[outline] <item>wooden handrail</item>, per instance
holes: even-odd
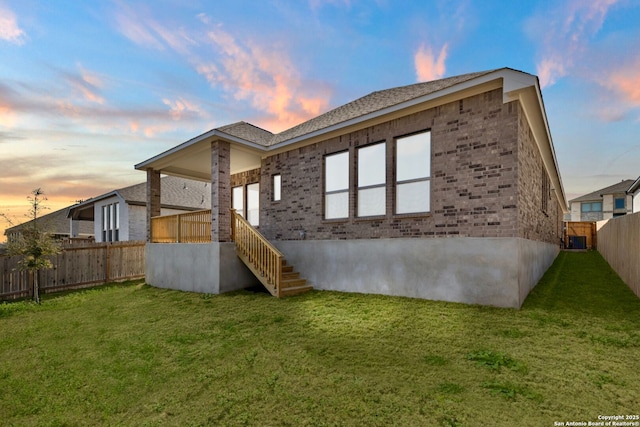
[[[235,242],[237,254],[274,296],[280,297],[282,277],[282,266],[283,254],[274,246],[257,230],[252,226],[240,215],[232,208],[231,213],[232,220],[231,225],[232,238]]]
[[[206,243],[211,242],[211,209],[197,211],[172,215],[155,217],[151,218],[151,243]]]

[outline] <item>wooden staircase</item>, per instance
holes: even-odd
[[[242,217],[232,210],[232,238],[236,245],[236,252],[238,256],[272,295],[278,297],[295,295],[312,290],[312,286],[308,285],[305,279],[301,278],[299,273],[294,271],[293,266],[288,265],[281,252],[274,246]]]

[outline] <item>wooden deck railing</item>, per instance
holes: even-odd
[[[274,296],[280,297],[282,277],[282,268],[283,254],[274,246],[258,231],[247,222],[242,216],[231,210],[232,238],[235,241],[237,254],[263,284]]]
[[[151,218],[151,243],[207,243],[211,241],[211,209],[179,214]]]

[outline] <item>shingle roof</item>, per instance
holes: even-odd
[[[627,191],[629,194],[633,193],[639,189],[640,189],[640,177],[638,177],[632,184],[628,189]]]
[[[161,205],[166,206],[179,207],[197,209],[207,209],[211,207],[211,191],[208,183],[171,176],[166,176],[161,179]],[[120,189],[115,191],[130,204],[146,204],[146,182]],[[100,196],[91,200],[95,201],[104,196]]]
[[[335,125],[401,104],[405,102],[425,96],[490,73],[498,70],[497,69],[465,74],[427,82],[413,84],[374,92],[343,105],[282,132],[275,134],[245,122],[239,122],[214,129],[264,146],[270,146],[285,142]]]
[[[248,123],[244,122],[238,122],[218,128],[219,131],[253,142],[257,143],[261,145],[268,146],[274,135],[273,133]]]
[[[575,202],[590,201],[597,201],[601,199],[604,194],[617,194],[615,193],[623,194],[627,191],[634,182],[634,180],[624,180],[618,183],[584,195],[574,199],[570,200],[569,203]]]
[[[71,207],[67,207],[42,216],[38,218],[38,225],[48,232],[61,235],[70,235],[70,223],[67,217],[68,212]],[[85,235],[94,235],[93,223],[86,221],[79,221],[79,233]],[[28,224],[32,224],[33,220],[31,220],[13,227],[7,228],[4,234],[8,235],[15,231],[17,231]]]

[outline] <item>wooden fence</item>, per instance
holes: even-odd
[[[640,297],[640,213],[634,213],[636,214],[626,215],[598,223],[597,240],[598,238],[598,250],[627,285],[633,290],[636,295]]]
[[[39,284],[41,293],[48,293],[72,289],[77,289],[90,287],[111,282],[142,278],[145,274],[145,242],[115,242],[113,243],[95,243],[91,245],[73,246],[65,246],[62,252],[50,258],[54,268],[39,271]],[[32,278],[29,273],[18,269],[18,263],[22,257],[0,256],[0,300],[9,300],[32,296]]]
[[[595,222],[566,222],[565,225],[565,237],[564,235],[565,248],[572,249],[596,249],[597,245],[596,226]],[[584,247],[577,247],[575,238],[583,238]]]

